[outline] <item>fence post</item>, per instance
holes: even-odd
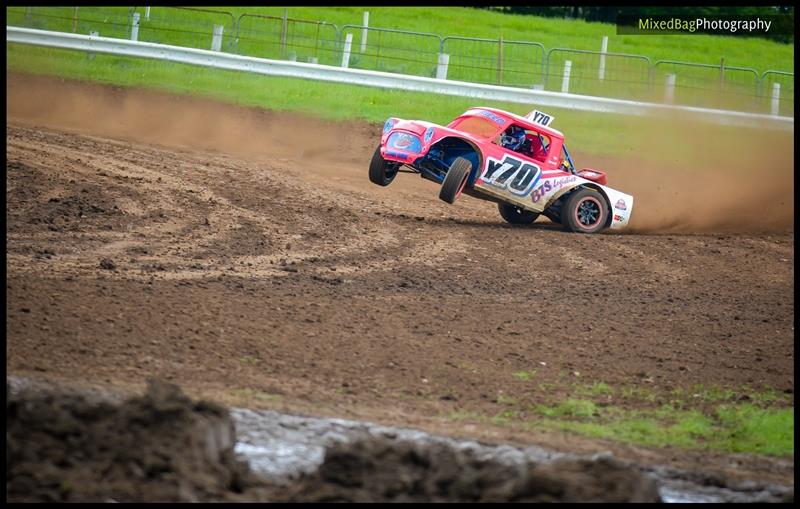
[[[723,90],[724,86],[724,67],[725,61],[724,57],[722,57],[720,63],[720,75],[719,86],[720,90]]]
[[[569,83],[571,68],[571,61],[566,59],[564,66],[564,71],[561,90],[562,93],[567,93],[569,89]]]
[[[670,103],[674,103],[674,92],[676,80],[676,74],[667,74],[666,77],[665,102]]]
[[[149,6],[145,8],[145,20],[148,21],[149,21],[150,17],[150,8]]]
[[[341,67],[348,68],[351,48],[352,38],[352,33],[346,34],[342,60]]]
[[[139,25],[140,14],[139,13],[133,13],[133,18],[131,32],[131,40],[134,41],[138,41],[138,37]]]
[[[361,37],[361,41],[360,52],[363,53],[365,52],[366,48],[368,34],[369,12],[364,10],[363,17],[363,27]]]
[[[440,53],[438,57],[438,61],[436,77],[438,79],[447,80],[447,74],[449,62],[449,54]]]
[[[500,85],[502,84],[503,71],[503,39],[502,34],[499,35],[498,56],[497,81],[497,84]]]
[[[26,26],[30,26],[31,25],[32,17],[32,7],[26,7]]]
[[[93,52],[89,52],[87,53],[89,61],[90,60],[93,60],[95,57],[95,53]],[[91,36],[89,37],[95,37],[99,36],[99,32],[97,31],[90,31],[89,35]]]
[[[72,24],[72,32],[75,33],[77,29],[78,13],[78,11],[79,7],[75,7],[74,10]]]
[[[607,51],[608,40],[608,36],[603,36],[601,46],[601,51],[599,67],[599,80],[603,81],[605,72],[605,55]]]
[[[281,45],[280,49],[281,53],[281,57],[282,59],[285,53],[286,40],[286,36],[288,20],[288,9],[285,7],[282,19],[281,38]]]
[[[771,104],[771,114],[776,117],[779,113],[780,95],[780,83],[773,83],[772,95]]]
[[[213,51],[219,51],[221,50],[224,25],[213,25],[213,31],[211,49]]]

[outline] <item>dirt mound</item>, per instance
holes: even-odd
[[[88,398],[82,395],[53,392],[33,393],[24,391],[15,396],[7,393],[7,502],[151,502],[158,501],[189,502],[230,499],[235,500],[247,483],[247,465],[237,460],[233,452],[235,440],[234,427],[226,409],[208,402],[194,403],[174,385],[151,381],[145,396],[132,398],[120,404]]]
[[[658,491],[654,480],[609,458],[589,459],[561,459],[541,465],[529,463],[516,466],[478,458],[471,451],[455,449],[445,444],[422,445],[411,441],[372,437],[350,444],[337,444],[328,449],[323,463],[317,472],[303,477],[280,496],[292,502],[458,502],[660,502]]]
[[[144,395],[117,402],[84,392],[27,388],[14,395],[7,386],[7,501],[21,502],[109,502],[288,501],[295,502],[326,501],[379,502],[384,501],[490,501],[565,502],[574,501],[659,502],[656,481],[612,459],[561,459],[548,463],[515,465],[479,458],[475,452],[440,443],[430,444],[383,436],[366,437],[350,444],[338,443],[328,448],[321,468],[287,486],[269,485],[269,480],[256,478],[234,454],[235,429],[227,409],[214,403],[192,401],[175,385],[151,379]]]

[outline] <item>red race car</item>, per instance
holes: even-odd
[[[606,186],[606,172],[594,169],[576,170],[565,146],[563,133],[549,127],[553,117],[537,110],[524,117],[493,108],[474,106],[444,127],[426,121],[412,121],[390,118],[385,123],[379,147],[375,151],[369,167],[369,179],[379,186],[388,186],[399,172],[419,173],[422,177],[441,184],[439,198],[451,204],[463,193],[481,199],[498,203],[500,214],[508,223],[529,224],[542,214],[573,232],[596,233],[608,228],[617,229],[627,225],[633,207],[633,197]]]

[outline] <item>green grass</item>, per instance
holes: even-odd
[[[515,379],[523,381],[528,381],[532,379],[537,374],[537,370],[533,369],[528,371],[518,371],[513,373],[512,375]]]
[[[733,453],[749,453],[789,457],[794,452],[794,412],[792,396],[767,388],[757,390],[745,386],[736,388],[699,385],[679,387],[669,391],[622,386],[617,388],[599,381],[590,384],[574,383],[569,386],[565,397],[552,394],[553,387],[541,388],[539,393],[530,391],[530,386],[521,392],[506,391],[496,400],[503,408],[499,413],[491,415],[468,414],[471,420],[479,420],[501,426],[562,430],[587,436],[654,447],[672,446],[696,449],[710,449]],[[456,421],[462,417],[451,415]]]
[[[547,419],[527,421],[527,426],[570,431],[592,437],[608,439],[654,447],[673,446],[711,449],[734,453],[750,453],[783,456],[792,455],[794,450],[794,409],[765,409],[750,404],[718,406],[712,416],[705,415],[697,410],[678,410],[671,408],[652,411],[627,411],[614,407],[599,408],[587,400],[569,400],[553,407],[539,407],[536,411]]]

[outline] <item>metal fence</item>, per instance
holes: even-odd
[[[598,96],[639,100],[651,99],[652,94],[652,84],[650,76],[652,66],[649,58],[637,55],[558,48],[554,48],[547,52],[546,65],[547,72],[545,84],[546,90]]]
[[[436,77],[441,38],[437,35],[425,33],[354,25],[344,25],[339,36],[345,45],[349,36],[351,43],[350,56],[347,65],[354,68],[428,77]]]
[[[654,82],[663,83],[664,101],[687,105],[749,111],[759,111],[759,75],[754,69],[716,65],[661,60],[654,63]]]
[[[769,70],[762,74],[760,82],[760,96],[763,102],[761,111],[768,111],[773,115],[794,116],[794,77],[793,73],[781,71]]]
[[[264,58],[296,61],[445,79],[622,99],[654,101],[682,105],[794,116],[794,74],[770,69],[761,75],[754,69],[729,66],[662,60],[652,63],[647,56],[554,47],[548,51],[538,42],[447,36],[402,30],[355,25],[338,26],[328,22],[244,13],[237,18],[230,12],[216,9],[177,7],[7,7],[7,23],[14,26],[130,39],[203,49],[210,49]]]
[[[265,16],[245,13],[238,17],[235,37],[237,53],[244,55],[328,65],[337,65],[341,60],[341,52],[338,28],[331,23],[292,19],[287,17]]]
[[[532,88],[541,83],[545,72],[545,48],[540,43],[508,40],[449,36],[442,39],[441,53],[448,55],[449,62],[448,79],[481,83]]]
[[[134,12],[132,21],[134,25],[138,24],[138,41],[175,45],[203,49],[214,49],[228,51],[235,51],[235,40],[236,20],[230,12],[208,8],[166,7],[158,6],[154,7],[137,7]],[[219,39],[217,48],[214,45],[215,33]]]

